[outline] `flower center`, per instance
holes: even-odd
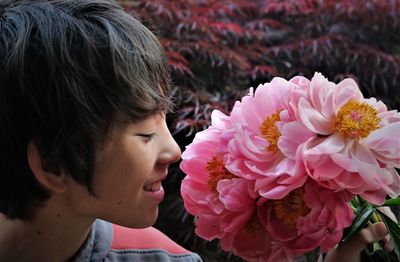
[[[256,211],[251,218],[249,220],[245,226],[245,229],[250,233],[259,232],[263,229],[263,225],[260,222],[257,216],[257,215]]]
[[[226,169],[224,164],[222,160],[220,160],[215,156],[214,156],[207,162],[206,167],[206,171],[208,171],[209,181],[208,179],[208,184],[210,188],[211,191],[217,194],[218,194],[217,188],[217,184],[220,180],[225,179],[231,179],[235,177],[235,176]]]
[[[378,111],[370,105],[366,103],[359,102],[354,100],[349,100],[346,104],[341,107],[336,116],[335,121],[335,126],[336,130],[342,133],[347,137],[354,138],[364,138],[368,136],[371,132],[379,128],[380,119],[378,116]]]
[[[276,200],[272,201],[273,209],[278,219],[282,221],[284,224],[290,228],[294,228],[296,226],[298,218],[306,215],[310,212],[310,208],[306,206],[303,196],[304,196],[304,190],[302,187],[291,192],[284,198],[280,200]]]
[[[280,110],[265,119],[262,124],[260,128],[260,131],[263,136],[269,143],[268,148],[267,146],[267,151],[274,153],[278,151],[278,148],[277,143],[279,138],[281,134],[276,124],[277,121],[280,121],[280,118],[279,113],[282,111]]]

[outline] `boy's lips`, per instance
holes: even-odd
[[[153,182],[151,182],[147,184],[144,185],[143,189],[148,192],[154,192],[159,191],[162,187],[161,182],[167,177],[165,176],[160,179]]]
[[[148,196],[158,203],[159,203],[163,200],[165,193],[161,183],[162,180],[158,180],[158,181],[152,183],[146,184],[143,188],[147,195]]]
[[[146,185],[142,188],[146,191],[150,192],[154,192],[160,190],[161,186],[161,181],[159,181],[149,184]]]

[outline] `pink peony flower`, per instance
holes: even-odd
[[[187,211],[196,217],[196,234],[207,240],[219,239],[222,248],[250,261],[292,261],[295,257],[319,248],[324,253],[338,244],[342,237],[344,228],[350,226],[353,220],[353,210],[348,203],[355,195],[359,195],[373,204],[382,204],[388,194],[393,197],[400,195],[400,178],[395,169],[400,167],[400,114],[396,111],[389,111],[384,104],[373,98],[365,100],[355,82],[348,78],[336,85],[317,72],[311,81],[299,75],[288,81],[277,77],[269,83],[262,85],[235,103],[230,117],[216,110],[212,112],[212,125],[204,131],[197,133],[193,141],[182,154],[181,169],[187,174],[181,185],[181,192]]]
[[[267,228],[269,234],[287,248],[293,257],[299,255],[312,251],[320,246],[321,252],[325,252],[332,248],[341,240],[344,228],[351,225],[353,218],[353,212],[348,202],[353,196],[345,191],[335,192],[319,185],[309,178],[303,187],[291,191],[285,198],[278,200],[265,200],[260,201],[261,205],[258,212],[261,223]]]
[[[289,97],[294,89],[299,90],[298,98],[302,96],[304,83],[308,83],[302,78],[298,77],[291,82],[281,78],[275,78],[269,83],[258,86],[254,94],[251,90],[249,95],[242,98],[241,102],[236,102],[231,114],[231,119],[234,130],[234,136],[228,145],[228,154],[226,164],[228,170],[235,175],[246,179],[255,180],[255,188],[262,197],[276,199],[284,197],[288,192],[303,185],[307,177],[303,164],[297,161],[297,150],[299,146],[314,134],[304,127],[293,123],[292,111],[289,107]],[[294,128],[296,129],[294,133],[289,130]],[[282,133],[286,139],[281,140]],[[298,88],[296,83],[301,84]]]
[[[271,239],[269,235],[264,228],[260,223],[255,213],[252,217],[244,227],[240,230],[237,233],[230,244],[230,249],[223,248],[248,261],[272,261],[268,260],[271,256],[272,248]],[[221,242],[221,246],[227,243]]]
[[[181,193],[186,210],[196,217],[196,234],[205,239],[210,240],[217,238],[221,239],[221,245],[224,250],[232,251],[238,254],[245,252],[246,256],[263,254],[269,252],[269,238],[267,234],[256,235],[253,240],[259,243],[250,250],[247,246],[248,231],[252,230],[253,226],[252,217],[255,217],[256,207],[256,199],[258,195],[254,190],[254,181],[238,177],[229,172],[225,167],[224,160],[227,148],[227,144],[231,137],[229,117],[215,110],[212,114],[212,125],[207,130],[197,133],[192,144],[188,146],[182,155],[181,169],[187,174],[181,185]]]
[[[347,190],[353,194],[357,194],[373,204],[382,204],[387,194],[392,197],[400,196],[400,178],[395,169],[400,167],[400,114],[395,111],[388,111],[385,105],[373,98],[369,99],[364,99],[356,83],[351,79],[346,79],[336,85],[326,79],[321,74],[316,73],[311,81],[307,96],[301,96],[297,104],[298,120],[308,129],[317,135],[305,143],[302,155],[308,174],[319,183],[333,190]]]

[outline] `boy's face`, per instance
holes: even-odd
[[[113,129],[109,138],[99,150],[96,160],[93,181],[93,190],[96,196],[87,193],[86,187],[71,181],[68,198],[71,207],[80,215],[102,219],[125,226],[139,228],[151,226],[156,220],[158,213],[158,205],[164,197],[164,191],[161,185],[161,181],[166,178],[169,164],[176,161],[180,158],[180,149],[172,137],[167,127],[164,114],[157,114],[137,124],[127,124]]]

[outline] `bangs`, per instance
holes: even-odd
[[[138,24],[133,31],[130,25],[120,24],[118,28],[103,26],[107,30],[109,30],[108,34],[111,35],[109,45],[106,51],[111,63],[107,66],[111,73],[110,85],[111,91],[109,94],[111,110],[117,115],[124,116],[134,122],[142,120],[158,112],[167,112],[173,109],[171,83],[170,74],[165,53],[162,46],[153,34],[147,28],[142,27],[143,30],[137,30]],[[139,23],[130,17],[125,20],[131,20],[131,23]],[[105,76],[100,76],[100,82]]]

